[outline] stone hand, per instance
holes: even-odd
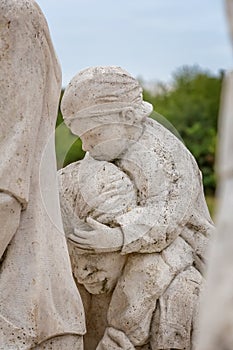
[[[0,258],[1,258],[4,252],[14,235],[19,225],[20,220],[21,206],[19,202],[13,197],[3,192],[0,192],[0,225],[1,229],[0,246]]]
[[[120,227],[111,228],[106,225],[102,224],[91,218],[87,218],[87,222],[92,230],[85,230],[77,228],[74,229],[74,233],[69,235],[68,238],[79,248],[85,250],[92,250],[96,252],[109,252],[121,250],[123,243],[123,235]]]
[[[97,347],[96,350],[135,350],[135,348],[128,338],[125,334],[125,333],[114,328],[110,327],[109,326],[106,330],[104,335]]]

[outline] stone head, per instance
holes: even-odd
[[[115,287],[124,267],[126,260],[126,256],[119,253],[121,252],[111,252],[98,254],[90,253],[82,253],[80,250],[73,246],[70,252],[72,264],[73,273],[78,283],[82,284],[89,293],[93,294],[97,294],[110,293]]]
[[[128,148],[130,143],[136,141],[142,133],[144,119],[152,113],[152,106],[148,103],[143,101],[142,94],[142,89],[137,80],[130,76],[131,75],[120,67],[111,66],[109,67],[94,67],[88,68],[80,72],[72,79],[65,92],[63,97],[61,106],[65,122],[70,128],[72,132],[80,137],[83,143],[83,149],[89,152],[94,159],[110,161],[117,158]]]

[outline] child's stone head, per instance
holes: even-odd
[[[96,159],[110,161],[119,157],[129,146],[130,142],[137,140],[143,129],[142,124],[146,116],[150,115],[152,111],[152,106],[148,103],[143,101],[142,94],[142,88],[137,80],[120,67],[110,66],[108,67],[94,67],[88,68],[80,72],[72,79],[65,92],[63,97],[61,106],[65,122],[72,131],[72,132],[80,137],[83,143],[83,149],[87,151]]]
[[[73,205],[75,213],[78,217],[84,221],[89,217],[109,226],[114,227],[118,226],[117,217],[129,211],[137,205],[137,192],[133,183],[127,175],[116,166],[111,163],[103,161],[97,161],[91,158],[88,158],[83,160],[77,169],[77,171],[72,173],[73,191],[73,195],[71,199],[75,201]]]
[[[126,256],[119,253],[121,252],[114,252],[97,254],[87,253],[82,253],[74,246],[70,250],[73,273],[78,283],[83,284],[87,291],[92,294],[98,294],[109,293],[114,289],[117,282],[122,273],[126,260]]]

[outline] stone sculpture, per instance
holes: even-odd
[[[59,173],[60,200],[65,231],[68,239],[73,270],[78,286],[82,294],[87,316],[87,335],[85,339],[85,348],[89,350],[96,349],[195,349],[196,327],[200,291],[202,291],[206,249],[213,225],[204,199],[201,175],[195,160],[182,143],[177,138],[161,125],[148,117],[152,110],[151,105],[143,101],[141,88],[138,82],[120,67],[93,67],[80,72],[72,80],[66,90],[62,102],[62,109],[65,122],[82,140],[84,150],[88,151],[84,159],[63,169]]]
[[[232,134],[233,130],[233,72],[229,72],[224,78],[222,95],[220,113],[219,133],[218,168],[219,181],[217,195],[218,193],[218,209],[216,219],[217,233],[210,254],[210,262],[209,271],[207,277],[207,287],[203,304],[203,310],[200,325],[201,330],[198,349],[203,350],[229,350],[233,348],[233,284],[232,279],[233,257],[232,253],[233,241],[232,230],[233,232],[233,220],[232,216],[233,200],[233,162],[232,158],[233,144]],[[226,0],[226,8],[229,21],[231,40],[233,40],[233,0]]]
[[[80,296],[73,280],[69,256],[61,219],[56,178],[56,167],[54,137],[50,138],[54,131],[61,84],[60,68],[54,51],[46,21],[37,4],[32,0],[3,0],[0,4],[0,60],[1,64],[0,79],[0,93],[1,97],[0,112],[0,219],[1,230],[0,251],[1,263],[0,280],[0,350],[54,349],[58,350],[73,349],[82,349],[82,336],[85,332],[84,312]],[[43,197],[48,190],[48,201]],[[42,188],[45,183],[47,187]]]

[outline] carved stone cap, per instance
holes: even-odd
[[[131,76],[128,72],[119,67],[113,66],[103,67],[92,67],[85,69],[80,72],[72,79],[65,92],[62,101],[62,111],[65,120],[78,119],[100,115],[104,110],[113,111],[128,107],[132,107],[140,111],[142,115],[149,116],[152,111],[152,106],[148,103],[143,101],[142,96],[142,88],[137,80]]]

